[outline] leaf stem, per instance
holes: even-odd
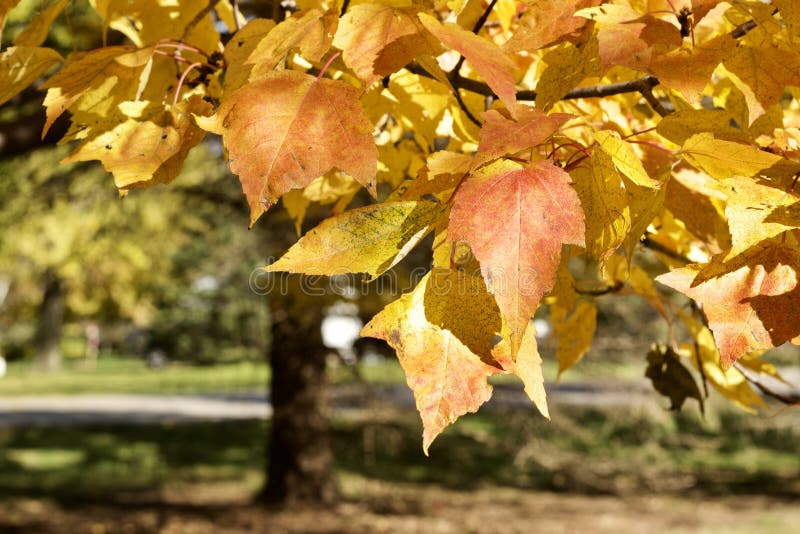
[[[188,66],[184,71],[180,78],[176,88],[173,100],[172,106],[174,107],[177,103],[179,97],[180,91],[190,71],[195,68],[202,66],[202,62],[195,62]]]
[[[317,77],[317,80],[320,80],[324,75],[326,71],[334,60],[342,54],[342,53],[343,52],[339,51],[333,55],[329,58],[320,71]]]

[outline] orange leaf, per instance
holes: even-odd
[[[677,90],[689,101],[694,101],[710,81],[712,74],[723,58],[727,54],[736,46],[736,42],[729,34],[724,34],[708,42],[691,49],[680,48],[662,56],[654,58],[650,66],[652,73],[657,76],[662,85]]]
[[[468,243],[479,262],[488,288],[495,298],[511,329],[512,351],[517,352],[525,329],[545,292],[552,288],[560,259],[562,243],[584,246],[584,215],[576,192],[570,185],[570,178],[568,174],[548,161],[539,161],[527,167],[521,167],[502,162],[485,167],[466,180],[455,194],[450,217],[449,240],[453,243],[464,242]]]
[[[520,19],[519,26],[516,31],[504,46],[506,50],[514,52],[523,50],[532,51],[559,43],[563,41],[576,39],[588,23],[586,19],[574,16],[575,11],[598,5],[601,0],[533,0],[527,2],[527,8]]]
[[[360,106],[357,89],[340,81],[321,79],[295,71],[274,72],[237,90],[221,106],[216,117],[216,124],[204,123],[206,128],[221,134],[230,156],[232,171],[239,176],[251,210],[251,225],[282,195],[291,189],[305,187],[316,178],[335,168],[349,174],[374,194],[378,152],[372,137],[373,126]]]
[[[449,23],[442,25],[436,18],[421,12],[419,17],[425,27],[447,46],[461,53],[475,70],[510,110],[516,106],[516,93],[514,75],[514,65],[510,58],[495,44],[487,39],[476,35],[455,24]]]
[[[494,159],[539,145],[551,137],[568,120],[574,116],[568,114],[560,113],[549,115],[538,109],[525,107],[520,107],[516,113],[516,120],[510,118],[495,110],[489,110],[483,114],[484,123],[479,133],[480,143],[472,167],[474,169]]]
[[[423,421],[423,448],[426,454],[431,443],[445,428],[463,414],[474,412],[491,397],[492,387],[486,380],[490,376],[499,373],[500,369],[485,363],[450,331],[428,321],[425,312],[425,297],[430,277],[428,273],[414,290],[388,305],[362,329],[362,336],[384,339],[395,349],[409,386],[414,393],[417,408]]]
[[[764,242],[762,246],[725,263],[716,259],[709,264],[693,264],[659,276],[658,281],[683,293],[701,303],[720,353],[722,368],[727,369],[739,358],[755,350],[772,348],[789,341],[800,345],[800,288],[797,271],[800,267],[800,254],[791,248],[774,240]]]
[[[343,58],[346,64],[364,81],[367,88],[383,77],[401,68],[420,55],[438,55],[442,50],[438,42],[422,25],[416,15],[418,10],[414,8],[398,8],[377,4],[359,4],[351,8],[341,19],[333,44],[344,51]]]

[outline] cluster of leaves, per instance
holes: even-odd
[[[317,274],[363,273],[375,277],[389,269],[432,232],[433,265],[416,288],[384,308],[362,332],[385,340],[396,349],[423,420],[425,450],[446,425],[485,402],[492,393],[487,378],[498,373],[515,373],[542,414],[547,414],[540,359],[530,318],[543,303],[549,305],[561,371],[578,361],[591,344],[596,316],[594,297],[609,292],[641,295],[673,326],[682,325],[694,342],[681,345],[675,336],[648,356],[654,382],[679,404],[694,392],[674,395],[690,375],[681,361],[697,366],[703,379],[748,409],[762,402],[744,378],[743,369],[775,374],[758,354],[785,341],[800,343],[800,235],[795,182],[800,170],[800,118],[797,88],[800,84],[800,10],[792,0],[524,0],[296,0],[278,20],[244,19],[234,2],[91,1],[106,28],[120,32],[132,43],[75,53],[63,60],[43,44],[47,26],[68,2],[55,0],[0,54],[0,103],[60,63],[60,70],[45,81],[48,127],[67,111],[72,125],[62,140],[80,143],[66,161],[100,160],[122,192],[175,179],[187,154],[209,131],[221,135],[232,171],[239,176],[251,213],[251,225],[281,198],[299,225],[310,202],[334,204],[331,217],[304,236],[270,270]],[[653,250],[666,268],[655,280],[692,298],[695,310],[677,309],[636,261],[643,246]],[[362,185],[379,201],[367,206],[345,210]],[[568,268],[578,257],[586,267],[578,279]],[[0,1],[0,25],[16,1]]]

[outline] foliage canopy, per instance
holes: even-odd
[[[246,19],[230,1],[184,2],[91,0],[107,41],[126,42],[62,56],[44,44],[51,21],[70,12],[67,0],[53,0],[0,52],[0,104],[44,75],[46,130],[67,112],[70,125],[62,141],[78,143],[66,161],[99,160],[122,192],[174,180],[188,153],[209,132],[221,135],[232,171],[238,175],[251,212],[251,225],[281,198],[299,227],[310,202],[334,204],[331,216],[297,242],[270,270],[320,274],[361,273],[379,277],[421,242],[432,242],[433,266],[415,289],[387,306],[364,329],[363,335],[384,339],[396,349],[423,420],[425,450],[442,429],[464,413],[474,411],[492,395],[487,377],[503,372],[519,375],[537,408],[548,415],[532,317],[543,304],[549,307],[561,372],[576,363],[589,348],[596,321],[595,297],[609,293],[641,295],[668,322],[669,338],[648,355],[648,375],[678,408],[688,396],[703,401],[694,377],[683,364],[695,366],[702,381],[749,410],[764,403],[748,383],[746,372],[777,374],[759,354],[788,341],[800,345],[800,218],[795,184],[800,173],[800,11],[793,1],[717,0],[297,0],[273,19]],[[346,206],[362,186],[376,202],[347,212]],[[0,1],[0,29],[17,2]],[[694,306],[682,307],[665,289],[682,292]],[[693,341],[680,343],[683,330]]]

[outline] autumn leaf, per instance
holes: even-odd
[[[601,261],[603,261],[615,251],[625,240],[631,225],[630,210],[628,203],[628,194],[623,186],[622,178],[615,167],[612,158],[603,150],[594,150],[587,164],[576,167],[570,174],[585,214],[585,233],[587,253]]]
[[[666,187],[664,205],[678,219],[685,225],[686,229],[712,247],[718,252],[730,247],[730,236],[728,230],[728,222],[725,215],[725,206],[726,196],[719,188],[716,180],[707,175],[688,166],[684,165],[674,171]]]
[[[585,79],[590,77],[599,75],[601,71],[597,39],[592,38],[579,47],[568,43],[562,44],[546,53],[542,59],[547,65],[536,86],[537,95],[536,100],[536,106],[546,111]]]
[[[676,144],[681,145],[693,135],[707,132],[713,134],[715,139],[744,143],[748,143],[753,140],[746,130],[741,129],[741,123],[736,128],[737,121],[733,114],[723,109],[688,109],[678,111],[663,118],[656,127],[656,131],[663,137]]]
[[[641,158],[636,153],[631,145],[627,142],[621,139],[616,132],[604,130],[596,132],[594,136],[598,143],[600,148],[610,156],[616,168],[636,185],[642,187],[655,188],[661,184],[649,177],[641,162]]]
[[[107,171],[113,173],[116,186],[123,191],[135,187],[145,187],[172,181],[179,174],[189,150],[201,142],[206,133],[195,124],[193,115],[205,115],[211,112],[211,106],[199,97],[194,97],[180,102],[171,110],[156,110],[143,117],[130,118],[115,125],[110,124],[107,131],[82,143],[64,162],[99,160]]]
[[[717,139],[710,132],[705,132],[694,135],[685,141],[680,153],[687,162],[715,178],[724,179],[734,175],[753,176],[781,162],[782,157],[762,151],[755,146]]]
[[[110,95],[119,90],[115,87],[126,81],[130,82],[138,78],[139,68],[143,68],[152,57],[154,48],[139,49],[128,46],[103,47],[86,53],[71,56],[60,71],[49,79],[42,87],[48,90],[44,100],[47,118],[42,135],[46,134],[54,121],[85,95],[92,93],[97,101],[108,100]]]
[[[234,91],[249,81],[254,65],[246,61],[275,26],[275,22],[268,19],[253,19],[232,36],[225,48],[224,55],[228,67],[225,74],[224,85],[226,94]]]
[[[2,38],[2,33],[7,19],[10,11],[18,4],[20,0],[0,0],[0,38]]]
[[[252,66],[250,79],[255,80],[269,75],[287,55],[291,50],[298,49],[303,56],[310,61],[320,61],[331,45],[336,27],[337,18],[316,9],[312,9],[302,15],[288,18],[270,30],[255,47],[248,57],[245,63]]]
[[[345,62],[364,82],[367,88],[380,79],[398,70],[419,56],[425,55],[438,56],[442,51],[441,45],[423,26],[417,15],[418,9],[413,7],[399,8],[386,5],[366,3],[352,6],[341,20],[333,44],[344,51],[343,57]]]
[[[46,8],[42,9],[26,28],[16,36],[13,42],[15,46],[30,47],[39,47],[46,39],[52,25],[58,15],[63,11],[69,0],[57,0]]]
[[[449,23],[441,24],[433,17],[424,13],[419,13],[419,18],[425,28],[447,46],[461,53],[474,69],[478,73],[512,113],[516,106],[516,92],[514,74],[514,64],[498,46],[492,42],[463,29],[455,24]]]
[[[789,341],[800,345],[800,289],[797,272],[800,267],[800,254],[792,247],[770,240],[756,248],[752,248],[730,261],[724,262],[717,258],[709,264],[692,264],[659,276],[658,281],[681,292],[702,304],[704,312],[720,353],[722,367],[727,370],[737,359],[754,350],[773,348]]]
[[[0,53],[0,104],[5,103],[27,87],[42,75],[62,60],[61,56],[55,51],[49,48],[17,46],[8,48]]]
[[[104,29],[110,28],[120,32],[139,48],[161,40],[179,40],[187,42],[209,53],[215,51],[220,41],[220,35],[214,27],[207,2],[186,2],[155,0],[91,0],[92,5],[99,16],[103,19]],[[217,2],[218,10],[229,2]]]
[[[477,356],[451,332],[427,321],[425,309],[425,296],[430,277],[428,273],[413,291],[401,297],[387,306],[364,327],[360,335],[385,340],[395,349],[409,386],[413,391],[417,407],[423,422],[423,448],[426,454],[432,442],[445,428],[463,414],[474,412],[491,397],[492,387],[487,381],[488,377],[498,373],[499,369],[484,362]]]
[[[786,87],[800,85],[800,55],[795,50],[770,46],[753,47],[749,46],[739,46],[731,49],[731,54],[724,59],[725,68],[737,76],[751,88],[759,102],[765,108],[774,103],[778,102]]]
[[[729,51],[736,47],[736,42],[730,35],[726,34],[690,49],[680,48],[666,54],[654,58],[650,65],[650,70],[664,86],[678,91],[690,102],[694,102],[711,80],[711,75]]]
[[[525,168],[503,161],[483,168],[464,181],[454,196],[450,219],[450,233],[448,239],[453,243],[466,242],[480,263],[486,284],[511,328],[512,350],[517,351],[524,332],[542,297],[553,286],[563,244],[584,245],[584,216],[576,192],[570,185],[570,178],[568,174],[548,161],[539,161]]]
[[[549,115],[538,109],[519,106],[514,119],[496,110],[489,110],[483,114],[484,121],[479,134],[480,143],[472,166],[473,170],[490,161],[506,155],[512,155],[522,150],[534,147],[544,142],[557,132],[560,127],[573,116],[568,114],[560,113]]]
[[[575,15],[577,10],[599,4],[601,0],[528,0],[525,11],[519,21],[519,26],[512,36],[504,46],[506,50],[514,52],[521,51],[533,51],[556,44],[563,41],[576,39],[587,24],[587,20]]]
[[[360,185],[352,178],[340,172],[333,171],[316,179],[303,189],[293,189],[283,195],[282,200],[284,206],[294,222],[298,236],[302,235],[302,224],[308,207],[313,202],[323,205],[334,204],[329,213],[336,215],[341,214],[360,189]]]
[[[763,241],[777,236],[786,231],[800,227],[800,197],[777,188],[766,182],[739,176],[723,180],[718,187],[727,197],[725,210],[732,239],[732,246],[725,258],[731,259]]]
[[[708,383],[726,397],[735,402],[747,412],[755,413],[755,407],[766,407],[764,400],[755,392],[742,373],[733,367],[725,370],[720,366],[720,356],[714,341],[713,335],[709,329],[701,324],[698,320],[679,310],[679,315],[693,339],[694,343],[686,347],[691,356],[690,360],[696,368],[700,369]]]
[[[550,307],[550,318],[553,328],[553,334],[556,339],[556,357],[558,361],[558,377],[581,360],[584,355],[589,349],[595,333],[597,310],[593,303],[582,300],[577,302],[575,309],[571,310],[566,309],[556,304]]]
[[[335,168],[347,173],[374,193],[377,164],[377,151],[372,136],[372,125],[359,105],[357,89],[340,81],[320,79],[295,71],[274,72],[239,89],[224,101],[213,120],[200,123],[207,129],[221,134],[229,153],[232,171],[239,176],[251,211],[251,225],[283,194],[292,189],[305,187],[316,178]]]
[[[681,362],[679,355],[675,353],[671,347],[655,346],[647,355],[648,366],[644,375],[651,380],[655,389],[660,393],[670,399],[671,404],[670,409],[675,411],[680,410],[686,399],[693,398],[698,401],[702,412],[703,408],[703,397],[692,375]]]
[[[436,202],[422,201],[386,202],[347,211],[337,216],[327,219],[300,239],[283,257],[265,269],[271,272],[282,271],[311,274],[332,275],[350,273],[366,273],[374,277],[388,270],[403,258],[428,232],[435,221],[443,212],[442,206]]]

